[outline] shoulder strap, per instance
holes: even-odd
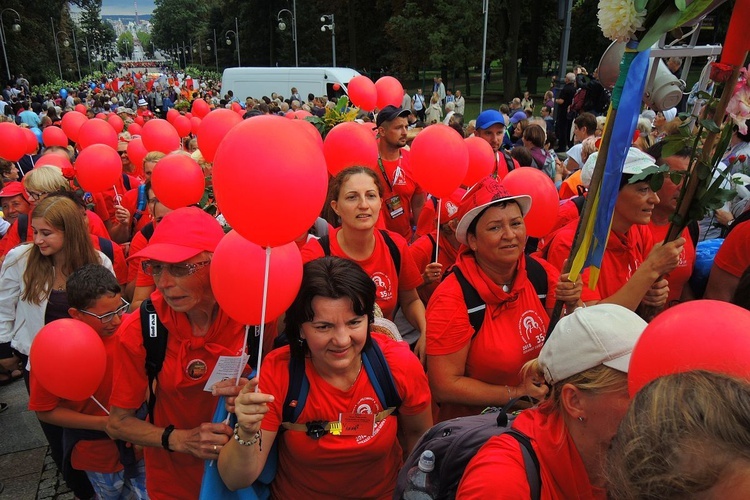
[[[382,235],[388,248],[395,266],[398,275],[400,274],[401,266],[401,256],[398,247],[391,237],[389,236],[388,231],[380,229],[380,232]]]
[[[365,347],[362,353],[362,361],[369,378],[384,409],[397,408],[401,405],[402,401],[397,391],[390,369],[383,353],[376,341],[371,339],[369,345]]]
[[[329,235],[324,235],[324,236],[319,237],[318,242],[322,248],[325,256],[330,256],[330,242]]]
[[[573,197],[572,200],[578,211],[579,216],[582,214],[584,205],[586,200],[586,199],[581,193],[580,195]]]
[[[122,173],[122,178],[123,184],[125,188],[127,191],[131,190],[131,185],[129,177],[126,173]]]
[[[505,160],[508,172],[514,170],[515,166],[514,162],[512,157],[507,150],[505,150],[501,145],[500,150]]]
[[[530,489],[530,496],[531,500],[539,500],[541,497],[541,478],[539,461],[528,437],[519,431],[512,428],[505,432],[519,442],[520,448],[523,456],[527,479]]]
[[[469,320],[474,330],[474,334],[472,336],[472,340],[476,337],[483,323],[486,309],[486,304],[482,299],[477,291],[469,282],[457,266],[453,266],[452,270],[458,281],[462,291],[469,316]]]
[[[17,228],[21,244],[22,243],[26,242],[28,235],[28,214],[19,214],[17,220]]]
[[[540,300],[544,303],[548,293],[548,287],[547,274],[543,266],[536,260],[527,254],[524,255],[526,262],[526,270],[529,281],[531,282]]]
[[[432,247],[431,259],[435,259],[431,262],[436,262],[437,260],[437,243],[435,239],[430,232],[427,235],[430,241],[431,241]]]
[[[141,302],[140,311],[141,327],[144,347],[146,351],[146,361],[145,365],[148,377],[149,394],[148,401],[148,416],[152,423],[154,418],[153,414],[156,401],[156,395],[154,389],[154,384],[162,368],[166,352],[168,332],[166,328],[160,321],[150,298]]]
[[[113,245],[112,241],[106,238],[98,236],[100,248],[102,252],[109,258],[110,262],[114,265],[114,252]]]
[[[309,381],[306,376],[305,371],[305,364],[304,360],[300,360],[293,356],[290,356],[289,367],[289,385],[282,412],[282,422],[288,422],[295,423],[304,407],[309,389]]]
[[[144,226],[140,231],[147,241],[149,241],[152,236],[154,232],[154,227],[153,222],[150,222]]]
[[[687,226],[694,248],[696,248],[700,237],[700,229],[699,225],[697,221],[691,221]]]

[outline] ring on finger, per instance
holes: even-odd
[[[217,445],[213,445],[213,451],[216,452],[217,450]]]

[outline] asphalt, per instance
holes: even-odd
[[[28,395],[22,379],[5,386],[0,386],[0,401],[10,405],[5,411],[0,413],[0,481],[5,485],[0,495],[0,500],[72,500],[74,496],[63,483],[55,465],[48,453],[48,446],[34,412],[28,410]]]

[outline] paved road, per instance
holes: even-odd
[[[0,482],[4,483],[4,489],[0,495],[0,500],[71,500],[75,497],[62,482],[54,463],[48,455],[48,446],[35,414],[27,409],[28,397],[23,381],[19,380],[9,385],[0,387],[0,402],[9,403],[9,408],[0,414]]]

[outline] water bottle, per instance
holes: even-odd
[[[403,495],[403,500],[431,500],[435,498],[437,493],[437,486],[430,474],[435,465],[435,458],[434,453],[430,450],[425,450],[421,455],[418,464],[410,469],[408,473],[408,484]]]

